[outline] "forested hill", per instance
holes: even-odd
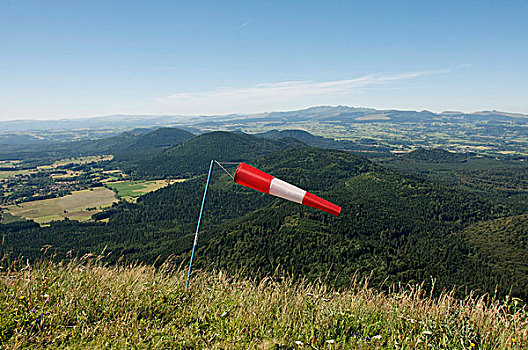
[[[474,260],[486,265],[492,272],[496,279],[495,283],[504,286],[501,288],[507,288],[511,287],[515,290],[528,290],[528,215],[519,215],[476,223],[466,228],[462,231],[462,237],[469,242],[473,250],[471,255]]]
[[[175,128],[160,128],[155,130],[149,129],[136,129],[114,136],[95,140],[66,143],[69,147],[73,155],[79,154],[83,155],[100,154],[110,154],[114,155],[117,161],[123,161],[146,157],[160,152],[164,149],[175,146],[184,141],[194,137],[194,134],[187,131]]]
[[[498,275],[486,262],[491,258],[484,256],[478,261],[471,256],[474,244],[459,233],[469,225],[510,215],[508,208],[493,200],[462,189],[445,186],[423,179],[402,175],[346,152],[303,147],[291,148],[291,140],[283,140],[281,144],[244,135],[213,133],[196,137],[166,151],[174,160],[187,158],[189,173],[194,174],[198,168],[205,172],[211,158],[237,160],[247,157],[256,157],[252,164],[286,181],[293,183],[342,206],[342,216],[334,217],[313,209],[261,194],[233,183],[231,178],[219,171],[214,174],[208,196],[196,260],[197,267],[235,269],[243,268],[245,273],[265,275],[279,268],[300,277],[324,279],[328,283],[345,286],[357,269],[363,275],[373,274],[373,283],[388,282],[428,281],[434,276],[439,288],[451,288],[454,284],[493,293]],[[203,175],[181,183],[177,183],[141,197],[137,204],[122,203],[100,216],[109,218],[108,224],[96,223],[56,222],[47,227],[18,223],[0,226],[5,234],[2,252],[31,257],[42,256],[41,247],[46,245],[61,258],[69,251],[79,254],[102,251],[105,246],[110,253],[109,261],[123,257],[153,263],[175,253],[177,261],[188,261],[205,182]],[[514,287],[511,292],[516,296],[528,297],[526,289]],[[498,294],[505,295],[511,291],[506,284],[501,284]],[[286,150],[269,153],[270,147],[276,150],[282,147]],[[182,165],[176,161],[172,165]]]
[[[304,143],[309,146],[323,148],[356,151],[366,151],[390,154],[390,148],[382,146],[375,142],[375,145],[370,146],[366,145],[367,140],[362,140],[362,144],[348,140],[336,140],[331,138],[314,135],[304,130],[295,129],[291,130],[287,129],[288,130],[273,130],[262,133],[255,134],[255,136],[265,138],[271,139],[294,138]],[[369,153],[365,153],[367,156]]]
[[[113,152],[110,153],[114,154],[115,161],[124,161],[137,159],[150,156],[162,151],[163,150],[177,145],[196,136],[188,131],[174,128],[161,128],[140,136],[133,140],[133,142],[125,147],[121,147]]]
[[[72,152],[77,152],[84,155],[99,154],[113,154],[137,142],[137,140],[142,136],[153,131],[149,129],[135,129],[130,131],[124,132],[114,136],[99,139],[65,143],[64,144],[70,148]]]
[[[453,234],[469,223],[506,213],[498,206],[468,192],[443,187],[423,180],[402,176],[341,152],[298,149],[281,153],[282,162],[271,156],[261,161],[259,165],[287,181],[295,181],[303,187],[313,189],[319,194],[343,207],[342,215],[337,218],[287,202],[278,200],[271,205],[227,225],[220,231],[211,232],[202,240],[200,253],[205,266],[211,264],[227,268],[243,267],[270,274],[278,265],[298,275],[313,277],[327,276],[331,280],[344,283],[358,270],[366,275],[374,270],[374,280],[380,282],[386,279],[390,282],[428,279],[432,276],[438,278],[437,285],[443,287],[468,284],[473,287],[489,290],[487,270],[467,258],[468,244]]]
[[[141,158],[128,162],[119,163],[119,167],[137,177],[175,177],[186,178],[201,174],[207,171],[210,159],[229,162],[256,160],[258,157],[285,149],[303,146],[302,142],[289,138],[274,140],[264,139],[241,133],[232,133],[219,131],[200,135],[146,158]]]
[[[406,161],[424,162],[431,163],[453,163],[466,161],[469,159],[476,158],[478,154],[472,153],[460,153],[452,152],[442,149],[436,148],[428,149],[420,148],[404,154],[400,157]]]
[[[142,128],[124,132],[114,136],[91,140],[73,141],[49,141],[35,140],[26,144],[17,143],[13,143],[2,144],[0,148],[0,159],[18,159],[23,160],[27,163],[40,161],[46,163],[58,159],[66,157],[87,156],[92,155],[111,154],[116,156],[118,160],[128,160],[132,158],[144,157],[152,155],[194,137],[190,132],[175,128],[160,128],[155,130]]]

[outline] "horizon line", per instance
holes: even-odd
[[[381,108],[360,106],[338,105],[314,105],[309,107],[290,109],[264,111],[248,113],[240,113],[236,112],[220,114],[137,114],[119,113],[77,117],[63,117],[55,119],[35,119],[27,118],[7,120],[0,119],[0,123],[19,122],[51,122],[70,121],[114,117],[149,117],[153,118],[160,117],[200,118],[211,117],[219,117],[236,116],[245,117],[263,114],[278,113],[287,113],[299,111],[304,111],[315,108],[339,108],[366,109],[370,109],[376,111],[404,111],[429,112],[440,115],[448,113],[479,114],[496,112],[507,115],[517,115],[523,117],[528,117],[528,112],[504,111],[494,109],[490,110],[485,110],[467,111],[455,109],[447,109],[440,111],[436,111],[425,108],[424,109],[388,108]]]

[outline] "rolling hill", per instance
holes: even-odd
[[[88,140],[70,143],[68,143],[73,152],[77,152],[81,154],[114,154],[120,150],[125,148],[135,143],[139,137],[140,137],[153,131],[150,129],[133,129],[133,130],[121,133],[111,137],[92,140]]]
[[[28,162],[41,160],[49,162],[53,159],[68,157],[108,154],[116,155],[119,160],[129,160],[149,156],[164,149],[178,144],[195,136],[190,132],[174,128],[161,128],[155,129],[138,128],[128,131],[122,132],[116,135],[92,140],[68,141],[53,141],[22,135],[7,135],[0,138],[0,159],[20,159]]]
[[[231,133],[218,131],[200,135],[148,157],[120,163],[120,167],[134,176],[143,177],[175,177],[186,178],[205,173],[208,168],[208,164],[211,159],[230,162],[253,160],[263,155],[289,148],[296,147],[304,144],[294,139],[268,140],[241,133]]]
[[[60,259],[72,250],[77,254],[100,251],[105,247],[113,253],[108,257],[109,263],[121,257],[153,263],[173,254],[177,263],[188,260],[205,181],[203,175],[211,158],[236,161],[250,159],[252,164],[284,180],[295,184],[342,206],[342,216],[335,218],[318,211],[258,193],[234,184],[228,176],[220,172],[215,172],[208,198],[196,262],[197,267],[225,269],[231,271],[242,269],[246,274],[264,277],[279,268],[296,276],[311,279],[321,279],[334,286],[347,286],[357,270],[360,275],[372,275],[372,282],[390,284],[399,282],[436,280],[436,288],[450,288],[455,285],[492,293],[497,276],[494,269],[471,256],[474,243],[459,233],[468,226],[511,215],[510,210],[492,198],[484,197],[474,192],[399,173],[347,152],[299,146],[299,141],[288,139],[273,141],[242,134],[218,132],[198,136],[162,152],[164,162],[138,163],[146,174],[168,173],[199,176],[145,195],[135,203],[122,203],[107,211],[108,223],[55,222],[48,227],[37,227],[29,223],[15,223],[1,226],[5,234],[4,253],[34,257],[42,256],[41,247],[48,244]],[[506,283],[501,283],[498,293],[505,296],[510,291]],[[513,288],[512,295],[526,297],[526,289]]]
[[[314,135],[304,130],[294,129],[288,129],[286,130],[272,130],[262,133],[255,134],[255,136],[264,138],[273,139],[292,138],[300,141],[309,146],[322,148],[355,151],[365,151],[389,154],[390,149],[380,145],[369,146],[346,140],[336,140],[331,138]],[[368,155],[368,152],[363,154]]]
[[[476,223],[465,228],[461,233],[462,237],[472,246],[472,259],[486,266],[491,272],[496,280],[491,280],[490,287],[496,284],[501,286],[502,289],[510,288],[514,291],[521,290],[528,290],[528,215],[525,214]]]
[[[160,152],[165,149],[175,146],[194,137],[194,134],[187,131],[174,128],[160,128],[156,130],[139,136],[132,140],[130,144],[125,147],[121,147],[113,152],[110,153],[114,154],[115,161],[129,161],[147,157]]]
[[[406,161],[422,162],[427,163],[455,163],[464,162],[468,160],[468,159],[479,158],[476,153],[469,152],[467,153],[462,153],[452,152],[442,149],[437,148],[427,149],[420,147],[415,150],[404,154],[399,157],[403,158]]]

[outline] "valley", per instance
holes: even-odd
[[[11,170],[3,171],[0,180],[0,205],[15,205],[21,203],[61,197],[72,192],[100,186],[102,186],[102,183],[111,179],[109,175],[100,167],[95,166],[103,166],[102,163],[111,159],[111,157],[105,156],[99,156],[95,157],[82,157],[57,160],[50,163],[36,166],[21,162]],[[114,174],[114,178],[117,175],[121,178],[121,174]]]
[[[35,155],[5,162],[11,173],[27,172],[6,178],[10,191],[3,190],[4,200],[21,189],[51,188],[60,183],[69,185],[55,198],[27,201],[27,195],[3,207],[3,253],[7,260],[21,255],[35,260],[42,256],[41,247],[49,244],[56,259],[64,259],[73,251],[76,257],[106,249],[111,252],[106,261],[113,264],[119,259],[156,264],[171,255],[177,264],[188,261],[208,164],[211,159],[227,162],[246,162],[342,206],[342,215],[336,218],[240,187],[218,168],[214,173],[206,206],[196,264],[198,269],[211,267],[263,278],[277,269],[310,280],[320,280],[336,288],[347,287],[353,275],[371,276],[373,283],[391,285],[408,281],[428,281],[434,276],[438,290],[459,286],[460,293],[467,288],[484,293],[496,290],[501,296],[508,293],[521,298],[527,298],[528,278],[515,272],[528,257],[526,251],[514,248],[528,241],[525,231],[517,231],[515,240],[501,239],[501,251],[516,251],[513,261],[491,253],[483,241],[494,241],[489,232],[504,232],[501,222],[528,213],[528,165],[523,158],[474,152],[451,152],[443,149],[412,146],[413,151],[399,154],[389,147],[315,135],[301,130],[273,130],[253,135],[237,132],[215,131],[195,135],[175,128],[127,131],[104,139],[61,143],[56,149],[63,150],[55,156],[48,154],[47,163]]]
[[[117,1],[4,1],[0,6],[0,273],[0,350],[39,349],[75,349],[432,350],[528,350],[528,77],[528,1]]]
[[[26,220],[33,220],[40,224],[47,224],[52,221],[67,219],[82,222],[92,220],[92,215],[99,213],[121,199],[134,202],[142,195],[158,189],[180,180],[172,179],[145,181],[146,180],[125,180],[128,176],[118,169],[110,170],[105,170],[106,164],[113,159],[113,155],[96,155],[65,158],[53,161],[49,164],[35,166],[22,160],[1,163],[5,169],[0,174],[0,222],[7,223]]]

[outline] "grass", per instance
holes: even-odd
[[[100,212],[99,207],[106,207],[117,201],[112,191],[102,187],[98,187],[90,190],[75,191],[70,195],[58,198],[48,199],[22,203],[5,207],[4,210],[13,216],[20,217],[33,220],[39,223],[47,223],[54,220],[61,220],[66,218],[83,221],[89,220],[94,213]],[[94,208],[95,206],[98,210],[85,210],[88,208]]]
[[[147,192],[142,191],[151,182],[147,181],[120,181],[122,182],[108,183],[105,185],[116,191],[119,196],[130,196],[128,197],[139,196]]]
[[[79,165],[111,160],[113,159],[113,155],[99,155],[95,156],[76,157],[61,159],[56,161],[50,165],[46,165],[37,167],[38,170],[47,170],[52,169],[69,164],[75,164]]]
[[[133,201],[133,199],[142,195],[146,193],[151,192],[166,186],[171,183],[182,181],[186,181],[182,179],[177,180],[161,180],[145,181],[141,180],[133,181],[129,181],[107,182],[105,185],[115,191],[119,197],[129,201]]]
[[[4,171],[0,171],[0,179],[6,179],[10,178],[15,177],[18,175],[26,175],[30,173],[32,171],[30,170],[2,170]]]
[[[66,179],[78,177],[80,175],[84,173],[83,171],[78,171],[66,170],[66,174],[51,174],[50,176],[54,179]]]
[[[0,167],[7,168],[15,168],[17,163],[21,162],[19,161],[0,160]]]
[[[432,298],[418,285],[409,285],[384,293],[376,291],[364,281],[355,281],[348,290],[337,292],[322,284],[301,282],[277,276],[257,281],[218,272],[194,272],[189,289],[185,289],[186,270],[173,267],[169,260],[158,269],[140,264],[105,266],[95,257],[86,256],[67,263],[40,262],[30,265],[21,261],[4,268],[0,276],[0,349],[40,348],[92,348],[227,349],[486,349],[525,349],[528,345],[528,317],[525,307],[516,307],[517,300],[496,301],[491,298],[471,295],[461,300],[454,297],[452,292],[443,292],[439,298]]]
[[[12,215],[8,212],[4,211],[5,212],[0,213],[0,221],[2,224],[6,224],[14,222],[22,221],[26,221],[25,220],[24,218]]]

